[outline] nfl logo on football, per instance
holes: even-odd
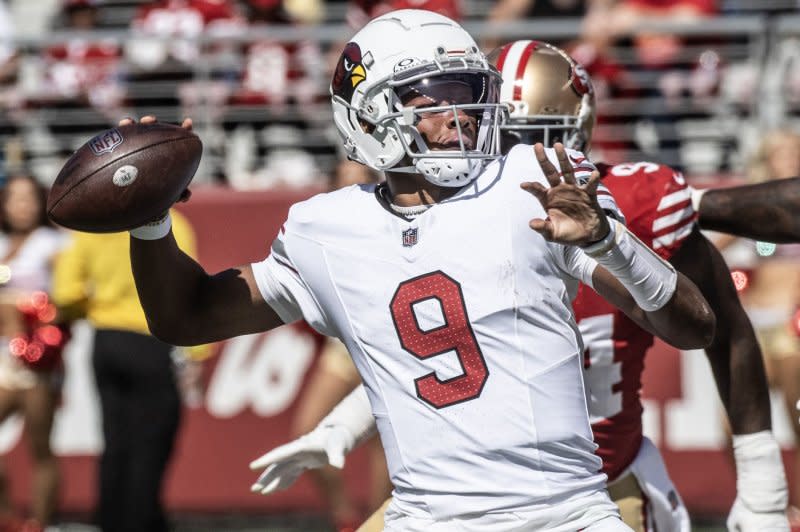
[[[404,247],[410,247],[415,245],[418,241],[418,228],[410,228],[402,232],[402,241]]]
[[[124,139],[119,131],[115,128],[114,128],[95,137],[89,141],[90,148],[94,154],[98,156],[104,153],[109,153],[122,143]]]

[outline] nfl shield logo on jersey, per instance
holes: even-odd
[[[415,245],[418,241],[418,228],[410,228],[403,231],[402,234],[402,241],[404,247],[410,247]]]

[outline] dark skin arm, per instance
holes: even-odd
[[[195,261],[180,250],[171,232],[167,237],[157,240],[148,241],[130,237],[131,263],[139,297],[152,334],[163,341],[175,345],[194,345],[208,343],[246,334],[269,330],[284,323],[263,299],[256,284],[251,267],[247,265],[210,275]]]
[[[529,226],[550,241],[580,246],[601,240],[609,233],[609,223],[597,201],[596,192],[600,177],[596,170],[585,186],[577,184],[572,166],[562,145],[557,142],[554,146],[559,162],[560,173],[547,158],[542,144],[536,144],[534,151],[550,187],[535,182],[522,184],[522,188],[535,195],[547,212],[547,219],[532,219]],[[624,312],[640,326],[674,346],[681,349],[704,348],[712,341],[716,318],[709,305],[693,282],[679,272],[675,291],[670,301],[657,310],[648,312],[640,308],[628,291],[616,277],[600,265],[593,272],[593,285],[595,290],[608,301]]]
[[[259,291],[250,264],[210,275],[193,259],[179,249],[172,232],[165,238],[149,241],[130,237],[130,258],[138,294],[152,334],[167,343],[180,346],[205,344],[241,335],[267,331],[284,323],[264,300]],[[185,119],[181,127],[192,129],[191,119]],[[143,117],[141,123],[156,122],[155,117]],[[124,119],[119,125],[131,124],[131,119]]]
[[[758,184],[708,190],[704,194],[699,205],[699,223],[702,228],[768,242],[781,243],[789,243],[800,242],[800,177],[774,180]]]
[[[716,314],[718,323],[712,343],[705,349],[722,402],[724,406],[734,434],[747,434],[771,429],[770,404],[767,381],[761,351],[751,324],[741,304],[732,281],[729,270],[718,250],[696,228],[670,262],[698,286]]]

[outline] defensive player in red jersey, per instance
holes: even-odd
[[[751,326],[734,289],[727,266],[712,244],[698,231],[691,190],[679,172],[657,163],[639,162],[613,166],[598,164],[606,185],[623,211],[629,229],[659,254],[695,282],[712,305],[721,325],[707,351],[714,377],[733,430],[737,475],[737,498],[728,520],[729,529],[741,531],[788,530],[786,518],[787,490],[779,449],[772,435],[767,385],[760,351]],[[609,490],[627,524],[636,531],[690,530],[689,517],[654,445],[643,436],[640,392],[645,353],[653,342],[652,334],[642,329],[583,285],[573,305],[585,345],[584,375],[594,436],[609,482]],[[589,76],[565,52],[548,44],[532,41],[519,41],[502,47],[490,56],[504,77],[500,101],[508,102],[512,109],[504,141],[507,146],[518,142],[551,144],[562,143],[578,150],[588,149],[594,123],[594,97]],[[254,468],[269,466],[253,488],[265,494],[282,487],[303,469],[342,451],[329,448],[330,435],[354,445],[369,431],[357,413],[364,402],[357,390],[307,437],[277,449],[254,462]],[[703,218],[719,218],[720,208],[702,214]],[[360,530],[380,530],[380,519],[376,523]],[[780,228],[784,238],[792,236],[791,228]],[[336,432],[343,427],[350,433],[349,439]],[[320,452],[311,452],[315,444]]]

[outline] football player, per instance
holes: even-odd
[[[385,184],[354,186],[319,195],[293,206],[266,259],[211,276],[179,249],[171,235],[169,216],[131,231],[131,259],[139,295],[153,334],[172,344],[203,343],[270,329],[303,318],[322,333],[342,339],[360,372],[386,453],[395,495],[384,516],[387,531],[627,530],[608,495],[591,434],[582,379],[583,348],[570,305],[579,281],[589,284],[645,327],[679,348],[701,348],[712,340],[716,318],[697,288],[602,210],[597,198],[599,174],[576,152],[519,146],[500,158],[499,126],[504,107],[498,100],[500,77],[466,31],[445,16],[419,10],[400,10],[374,19],[354,36],[344,50],[331,84],[334,119],[348,156],[386,174]]]
[[[742,531],[789,530],[784,512],[787,504],[786,482],[778,446],[771,433],[768,393],[761,355],[751,326],[739,302],[728,270],[717,251],[696,228],[697,210],[701,221],[716,229],[759,231],[759,238],[778,241],[799,241],[798,219],[790,204],[798,201],[800,179],[791,180],[770,191],[763,186],[705,192],[692,191],[678,172],[656,163],[640,162],[613,166],[597,165],[626,218],[630,230],[699,285],[725,327],[719,327],[707,354],[734,433],[734,451],[737,467],[737,497],[729,519],[729,528]],[[573,306],[585,344],[584,375],[592,426],[613,499],[617,502],[625,522],[637,531],[690,530],[688,514],[668,475],[657,449],[642,433],[641,377],[645,354],[654,337],[583,285]],[[503,128],[507,144],[544,142],[546,146],[560,141],[575,149],[588,150],[594,124],[594,96],[588,76],[565,52],[546,43],[520,40],[500,48],[489,56],[504,76],[500,99],[511,106],[511,117]],[[254,469],[268,468],[253,487],[264,494],[288,486],[305,467],[315,467],[315,461],[343,463],[345,451],[370,432],[369,411],[363,392],[355,391],[315,431],[252,462]],[[754,218],[781,213],[779,226],[741,228],[742,213],[730,210],[732,205],[752,213]],[[375,525],[365,525],[361,530],[380,530],[379,515]],[[784,195],[780,201],[768,201],[776,192]],[[764,201],[769,207],[758,207],[754,200]]]

